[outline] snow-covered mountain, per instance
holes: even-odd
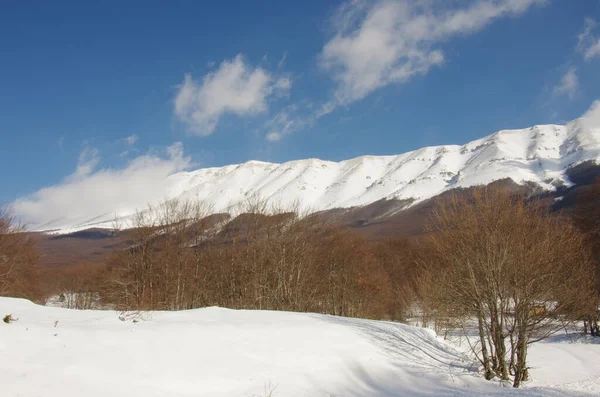
[[[285,208],[298,203],[303,209],[320,210],[367,205],[381,199],[412,199],[415,203],[435,196],[449,189],[485,184],[508,177],[518,183],[532,182],[545,189],[554,189],[559,185],[571,185],[564,171],[573,166],[589,160],[600,162],[600,123],[595,111],[564,125],[541,125],[519,130],[504,130],[466,144],[429,147],[394,156],[364,156],[339,162],[310,159],[287,162],[282,164],[254,161],[217,168],[204,168],[193,171],[172,174],[162,183],[156,187],[163,198],[197,199],[211,205],[213,212],[235,212],[252,200],[262,199]],[[107,213],[86,213],[82,216],[62,218],[33,227],[38,230],[56,230],[66,232],[94,227],[111,227],[116,215],[125,219],[137,210],[144,209],[149,202],[139,202],[129,208]]]

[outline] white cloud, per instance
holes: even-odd
[[[290,134],[297,125],[296,120],[291,118],[290,112],[296,110],[292,106],[291,108],[282,110],[273,118],[266,123],[265,126],[268,130],[268,131],[265,137],[267,141],[274,142],[279,141],[285,136]]]
[[[280,131],[273,130],[266,134],[265,139],[268,141],[272,142],[276,142],[280,141],[283,137],[283,133],[279,132]]]
[[[592,34],[592,30],[594,29],[596,25],[596,21],[594,19],[590,18],[585,18],[583,32],[578,35],[578,49],[583,49],[581,48],[586,47],[586,41],[587,43],[590,38],[593,38]]]
[[[137,134],[133,134],[125,138],[124,139],[125,143],[126,143],[131,146],[132,145],[133,145],[139,140],[139,136]]]
[[[590,60],[597,57],[600,57],[600,39],[597,39],[595,43],[596,44],[591,45],[585,52],[584,56],[585,60]]]
[[[573,99],[578,91],[579,87],[579,79],[577,75],[575,67],[571,67],[562,77],[559,83],[554,89],[554,95],[567,95],[571,99]]]
[[[582,33],[578,35],[578,42],[577,49],[582,53],[585,60],[588,61],[600,56],[600,38],[596,38],[592,31],[598,26],[595,20],[590,18],[586,18],[584,24],[584,28]]]
[[[63,149],[65,140],[64,136],[60,136],[57,142],[58,147],[61,149]]]
[[[252,115],[264,112],[268,109],[268,99],[288,92],[291,86],[290,78],[283,77],[275,77],[268,71],[260,67],[253,68],[247,64],[241,55],[237,55],[234,59],[222,62],[216,70],[204,76],[202,81],[194,81],[190,74],[186,75],[183,83],[180,87],[175,99],[175,115],[189,127],[190,131],[198,135],[205,136],[213,133],[220,118],[226,114],[234,114],[240,116]]]
[[[270,142],[277,142],[297,131],[312,125],[316,122],[315,112],[310,101],[302,101],[286,106],[278,111],[275,115],[264,123],[263,127],[266,132],[265,139]]]
[[[16,200],[12,205],[16,215],[29,225],[37,226],[50,225],[56,227],[84,222],[96,217],[107,217],[111,219],[114,214],[128,214],[146,203],[155,203],[165,198],[167,177],[177,172],[190,168],[193,164],[190,158],[184,155],[182,143],[176,143],[164,150],[166,155],[150,154],[143,155],[131,160],[123,169],[106,168],[93,171],[98,162],[98,153],[93,149],[86,149],[82,154],[74,174],[66,178],[64,182],[54,186],[44,188],[27,197]]]
[[[585,129],[593,129],[600,130],[600,100],[595,100],[592,104],[588,110],[584,114],[581,118],[582,123]]]
[[[74,181],[82,179],[88,177],[94,170],[98,164],[100,160],[99,153],[97,149],[88,147],[85,147],[80,154],[78,159],[78,163],[75,172],[66,179]]]
[[[277,65],[277,68],[280,69],[283,67],[287,57],[287,52],[284,52],[282,56]]]
[[[544,2],[539,0],[477,0],[465,3],[436,0],[419,1],[405,0],[378,0],[374,1],[354,0],[343,5],[339,8],[332,21],[334,35],[325,45],[320,55],[320,66],[331,74],[337,85],[333,100],[323,106],[319,115],[330,113],[336,106],[347,104],[365,97],[378,88],[395,83],[402,83],[417,75],[426,73],[433,67],[440,65],[444,62],[444,55],[437,45],[455,36],[471,34],[480,30],[498,18],[519,15],[528,10],[532,5]],[[448,5],[467,4],[464,8],[448,8]]]
[[[273,87],[276,90],[277,94],[282,95],[284,96],[288,94],[292,84],[291,80],[287,77],[282,77],[278,79],[277,79]]]

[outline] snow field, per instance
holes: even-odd
[[[446,396],[521,395],[528,396],[565,395],[582,396],[597,395],[600,375],[600,344],[568,343],[562,340],[534,345],[530,353],[534,381],[521,390],[513,390],[482,379],[473,370],[473,363],[452,344],[436,336],[431,330],[395,323],[345,318],[305,313],[230,310],[214,307],[180,312],[122,313],[111,311],[80,311],[40,306],[21,299],[0,298],[0,315],[11,314],[19,320],[9,324],[0,323],[0,383],[6,396],[80,397],[136,396],[263,396],[268,395],[289,397],[300,396]]]

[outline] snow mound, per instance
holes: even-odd
[[[451,345],[440,339],[430,330],[395,323],[353,319],[303,313],[228,310],[214,307],[187,311],[126,314],[109,311],[81,311],[39,306],[25,300],[0,298],[0,314],[10,314],[19,320],[9,324],[0,323],[0,382],[4,394],[12,396],[79,397],[135,396],[266,396],[271,389],[273,396],[438,396],[503,395],[513,391],[483,380],[473,373],[470,361]],[[527,396],[564,395],[549,389],[529,389]]]

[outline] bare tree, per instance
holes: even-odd
[[[592,258],[594,265],[593,271],[597,281],[594,289],[590,294],[590,300],[586,308],[580,313],[580,317],[584,322],[584,332],[587,333],[588,329],[592,336],[600,336],[600,263],[600,204],[599,200],[600,194],[600,178],[597,178],[593,184],[583,188],[577,199],[576,207],[573,216],[576,225],[585,234],[587,242],[591,248],[593,253]]]
[[[193,272],[198,266],[197,259],[192,253],[204,230],[202,220],[206,215],[205,208],[199,203],[174,200],[168,200],[155,207],[150,206],[144,211],[138,212],[133,219],[131,235],[131,245],[128,249],[117,251],[108,262],[105,291],[108,299],[127,308],[138,309],[143,308],[177,310],[189,308],[195,292]]]
[[[36,298],[38,294],[36,278],[36,268],[38,258],[35,241],[29,236],[25,234],[25,227],[17,222],[17,221],[10,213],[8,209],[0,206],[0,295],[8,296],[23,297],[31,299]]]
[[[53,285],[47,285],[50,289],[49,293],[58,295],[61,306],[66,308],[84,310],[99,308],[101,303],[99,290],[101,270],[97,265],[85,264],[75,266],[62,269],[52,269],[44,275],[53,280]]]
[[[505,381],[512,377],[514,388],[527,378],[527,346],[548,336],[563,326],[562,320],[568,320],[570,314],[578,312],[586,301],[590,283],[589,270],[589,256],[582,237],[565,219],[550,214],[548,209],[535,203],[527,203],[524,197],[514,195],[499,187],[484,187],[473,190],[469,195],[458,193],[440,203],[429,226],[430,254],[424,257],[421,294],[426,296],[425,301],[446,316],[456,319],[475,319],[479,341],[474,349],[484,369],[487,380],[496,375]],[[437,289],[431,282],[435,276],[438,281]],[[535,310],[542,305],[544,310]]]
[[[298,208],[269,208],[262,201],[253,200],[244,208],[244,212],[225,222],[218,222],[218,227],[211,226],[205,211],[197,211],[197,204],[172,201],[138,214],[131,233],[132,244],[129,249],[117,252],[108,263],[106,297],[121,308],[138,309],[142,308],[176,310],[211,305],[250,309],[311,311],[350,316],[379,317],[389,310],[389,289],[388,276],[374,254],[371,245],[362,238],[325,222],[319,217],[298,214]]]

